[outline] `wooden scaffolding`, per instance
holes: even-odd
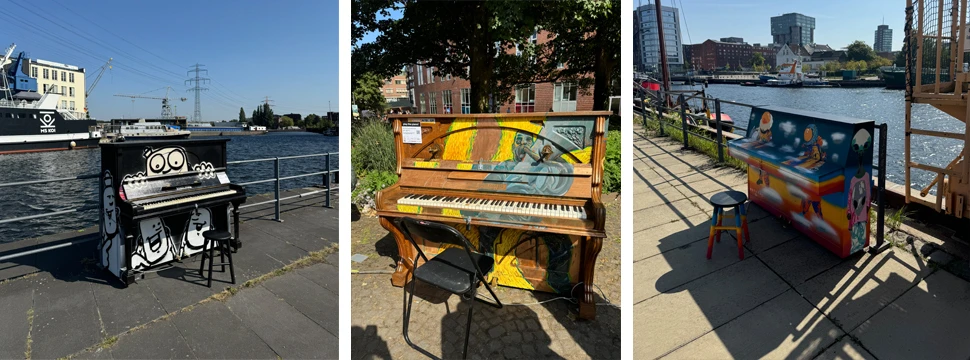
[[[959,218],[970,217],[970,161],[966,161],[967,145],[970,140],[970,108],[967,96],[970,83],[970,70],[967,65],[970,59],[967,55],[967,4],[968,0],[907,0],[904,50],[906,61],[905,154],[905,194],[907,203],[918,203]],[[961,140],[964,144],[956,158],[943,168],[913,161],[911,154],[911,143],[913,135]],[[962,122],[964,133],[949,132],[920,129],[913,126],[912,109],[914,104],[928,104]],[[936,173],[935,178],[917,194],[913,194],[911,188],[911,173],[914,169]],[[935,196],[926,197],[935,186]]]

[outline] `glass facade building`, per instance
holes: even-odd
[[[639,16],[639,37],[640,63],[643,68],[637,70],[645,70],[656,69],[660,63],[660,52],[656,10],[656,4],[647,4],[639,7],[637,12]],[[680,69],[684,63],[684,57],[680,26],[679,10],[673,7],[661,6],[664,36],[667,58],[669,67],[673,69]]]
[[[815,18],[796,13],[789,13],[778,16],[771,17],[771,32],[773,43],[778,44],[803,45],[814,44]]]
[[[873,45],[873,49],[877,52],[892,52],[892,29],[889,28],[888,25],[880,25],[875,32],[875,37]]]

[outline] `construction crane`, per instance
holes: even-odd
[[[86,91],[85,96],[85,100],[89,96],[96,86],[101,78],[105,71],[112,68],[110,64],[113,58],[109,58],[109,60],[98,70],[98,74],[92,83]]]
[[[175,119],[175,114],[172,109],[172,105],[170,104],[170,100],[179,100],[184,102],[188,99],[184,97],[180,98],[169,98],[169,94],[168,94],[172,87],[165,87],[166,91],[166,95],[163,97],[154,97],[150,96],[138,95],[116,94],[115,96],[123,97],[127,97],[132,99],[132,101],[137,98],[147,99],[162,100],[161,119]],[[148,92],[159,90],[162,88],[150,91]]]

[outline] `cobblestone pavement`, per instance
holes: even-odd
[[[607,230],[608,236],[596,263],[595,282],[599,288],[596,299],[599,304],[594,321],[576,320],[577,306],[568,300],[555,300],[555,295],[497,286],[496,294],[506,307],[496,309],[480,302],[475,304],[468,352],[470,358],[563,358],[570,359],[603,358],[620,359],[620,277],[619,198],[613,194],[604,201],[608,211]],[[357,274],[352,276],[352,359],[423,359],[427,357],[406,345],[402,335],[403,325],[404,290],[389,283],[397,250],[394,241],[373,217],[365,215],[353,223],[352,254],[364,254],[370,256],[362,263],[354,263],[353,268],[370,274]],[[412,341],[435,356],[446,358],[461,357],[469,303],[419,282],[415,294],[409,334]],[[491,299],[483,288],[478,295],[486,301]]]
[[[713,257],[708,261],[706,253],[711,210],[707,200],[712,194],[729,189],[747,192],[746,176],[738,170],[713,166],[707,156],[681,149],[682,144],[639,131],[634,134],[634,191],[633,298],[633,358],[710,359],[748,358],[803,359],[966,359],[970,354],[966,325],[970,320],[970,280],[967,269],[966,244],[956,237],[936,238],[907,226],[888,235],[887,245],[876,254],[860,253],[841,259],[752,203],[749,209],[750,242],[744,246],[745,258],[739,261],[735,237],[731,233],[714,246]]]

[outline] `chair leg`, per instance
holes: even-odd
[[[208,273],[207,286],[211,288],[212,277],[214,258],[214,252],[215,246],[211,246],[208,251],[209,259]]]
[[[463,349],[462,356],[463,359],[467,359],[467,351],[470,335],[470,330],[472,322],[473,315],[477,296],[473,286],[471,293],[471,298],[466,302],[470,303],[468,313],[466,325],[466,329]]]
[[[750,234],[746,217],[746,212],[747,212],[746,208],[747,203],[740,206],[741,216],[742,227],[745,237],[745,241],[746,243],[750,243]]]
[[[220,250],[221,272],[225,273],[226,269],[226,265],[225,250],[228,246],[228,240],[226,241],[220,242]]]
[[[414,294],[415,286],[417,279],[412,276],[411,280],[410,289],[410,293],[408,296],[408,300],[404,310],[404,316],[403,335],[405,340],[408,345],[412,347],[416,347],[409,338],[408,331],[411,311],[413,304],[413,298]],[[403,290],[406,292],[408,290]]]
[[[737,240],[739,257],[742,261],[744,259],[743,238],[744,233],[743,228],[741,224],[740,205],[735,208],[735,222],[737,234]]]
[[[723,212],[719,210],[717,213],[717,225],[716,225],[719,229],[723,224]],[[720,243],[721,238],[722,230],[718,229],[717,231],[716,229],[716,235],[715,239],[717,243]]]
[[[714,213],[712,218],[711,227],[709,235],[708,247],[707,252],[707,259],[711,259],[715,235],[715,228],[716,228],[720,210],[718,207],[714,207]]]
[[[204,276],[204,268],[206,257],[206,247],[209,243],[209,239],[205,239],[204,242],[203,246],[203,250],[201,252],[201,259],[200,263],[199,274],[200,276]]]
[[[229,242],[227,241],[224,245],[225,254],[228,259],[229,273],[230,271],[231,279],[231,283],[235,285],[234,267],[233,263],[231,246]]]

